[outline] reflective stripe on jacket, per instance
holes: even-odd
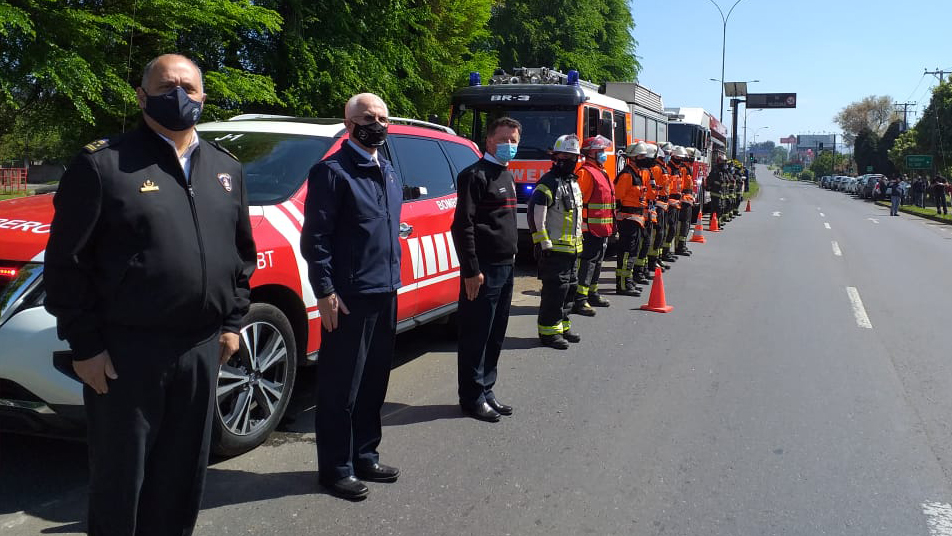
[[[615,188],[605,171],[592,163],[586,162],[578,171],[578,185],[580,189],[583,203],[582,214],[582,230],[598,237],[607,237],[613,235],[614,229]]]

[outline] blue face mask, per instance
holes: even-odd
[[[607,161],[608,155],[604,152],[599,152],[596,158],[598,162],[598,163],[603,164]]]
[[[493,156],[502,163],[507,163],[515,157],[518,150],[518,144],[510,143],[498,143],[495,152]]]

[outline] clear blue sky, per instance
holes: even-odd
[[[924,68],[952,70],[952,0],[798,0],[741,0],[728,19],[725,72],[725,81],[761,80],[747,88],[751,92],[797,92],[797,109],[751,111],[747,120],[749,142],[770,139],[776,143],[788,134],[841,133],[832,119],[843,107],[868,95],[889,95],[897,102],[918,102],[917,112],[927,105],[937,78],[931,75],[923,76]],[[662,95],[665,106],[701,106],[717,117],[720,106],[720,85],[707,79],[721,77],[722,18],[710,0],[678,0],[671,2],[631,0],[638,54],[643,67],[638,82]],[[715,0],[726,15],[735,0]],[[725,98],[725,122],[729,124],[729,98]],[[738,137],[743,142],[742,115]],[[910,125],[920,117],[910,116]]]

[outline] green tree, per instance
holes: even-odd
[[[854,143],[854,158],[857,164],[859,173],[866,173],[868,168],[871,166],[874,172],[883,172],[876,169],[877,149],[879,142],[879,136],[870,129],[864,128],[857,133]]]
[[[952,163],[952,110],[952,80],[938,85],[933,89],[932,96],[929,103],[915,127],[917,145],[923,154],[933,154],[938,171],[947,171]]]
[[[174,0],[89,2],[37,0],[0,0],[0,133],[0,159],[66,155],[96,137],[130,127],[138,113],[134,95],[143,65],[158,54],[175,51],[192,57],[205,72],[207,97],[206,118],[215,118],[250,101],[277,102],[277,97],[268,80],[242,70],[242,38],[249,32],[275,31],[282,23],[276,13],[245,0]]]
[[[918,141],[918,131],[914,128],[903,133],[898,137],[893,145],[888,151],[888,157],[895,167],[904,173],[911,172],[905,165],[905,159],[906,155],[919,154],[923,151],[919,148]]]
[[[848,166],[849,159],[846,154],[837,153],[835,157],[831,151],[823,151],[813,162],[810,167],[815,176],[819,177],[843,173]]]
[[[879,136],[883,135],[888,125],[900,117],[895,110],[892,97],[886,95],[882,96],[870,95],[860,101],[854,102],[843,108],[833,120],[843,129],[846,144],[852,144],[861,131],[868,129],[874,132]]]
[[[356,93],[370,91],[382,96],[394,116],[421,117],[446,112],[451,91],[465,84],[470,70],[490,74],[497,61],[489,45],[488,23],[492,0],[358,0],[351,2],[323,0],[261,0],[259,4],[275,9],[287,21],[281,31],[270,33],[256,43],[248,68],[272,77],[284,104],[257,106],[256,111],[277,111],[295,115],[340,117],[347,98]]]
[[[549,67],[564,71],[576,68],[582,78],[598,83],[606,81],[635,81],[641,66],[635,53],[637,44],[631,33],[635,25],[629,5],[625,0],[592,0],[584,3],[567,0],[540,0],[508,1],[502,0],[494,6],[489,26],[496,39],[500,66],[508,70],[518,66],[537,67]]]

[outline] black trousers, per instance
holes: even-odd
[[[724,216],[721,197],[714,197],[712,193],[711,204],[711,214],[713,215],[715,214],[719,216]]]
[[[571,326],[569,315],[577,288],[578,281],[576,267],[577,255],[558,252],[548,252],[539,261],[539,278],[542,282],[541,296],[538,317],[538,325],[539,335],[552,335],[561,333],[568,330]]]
[[[667,225],[668,211],[659,209],[657,215],[658,222],[653,226],[655,231],[648,255],[651,257],[655,257],[659,255],[665,240],[665,234]]]
[[[679,245],[683,245],[687,238],[690,230],[693,210],[693,206],[685,204],[682,204],[682,206],[679,210],[678,231],[677,233],[678,237],[677,241]]]
[[[382,438],[381,411],[386,395],[392,363],[396,323],[396,292],[340,296],[350,314],[339,314],[337,328],[330,332],[322,327],[322,341],[317,366],[317,404],[315,423],[318,439],[317,447],[319,476],[322,481],[331,482],[354,475],[354,463],[377,463],[379,459],[377,448]]]
[[[587,232],[583,233],[583,250],[579,258],[578,273],[578,295],[587,297],[590,293],[597,292],[598,284],[603,262],[608,244],[608,237],[599,237]]]
[[[933,195],[935,201],[937,213],[947,213],[947,202],[945,193],[938,195]]]
[[[616,255],[616,276],[627,279],[631,277],[635,265],[635,261],[638,257],[644,244],[646,234],[645,229],[634,220],[626,219],[617,221],[617,226],[619,237],[617,245],[618,251]]]
[[[669,207],[668,211],[668,215],[665,233],[665,246],[670,247],[678,233],[678,223],[680,219],[680,208]]]
[[[497,380],[497,367],[509,320],[514,280],[514,264],[490,264],[480,262],[480,269],[485,279],[475,300],[467,299],[462,279],[458,308],[459,337],[458,342],[458,392],[460,404],[472,406],[494,398],[493,388]]]
[[[104,332],[106,347],[119,378],[108,381],[108,393],[99,396],[89,386],[83,386],[87,424],[90,476],[88,534],[95,536],[169,535],[184,536],[192,534],[199,510],[206,475],[220,354],[219,332],[206,330],[199,335],[181,337],[165,332],[108,327]]]

